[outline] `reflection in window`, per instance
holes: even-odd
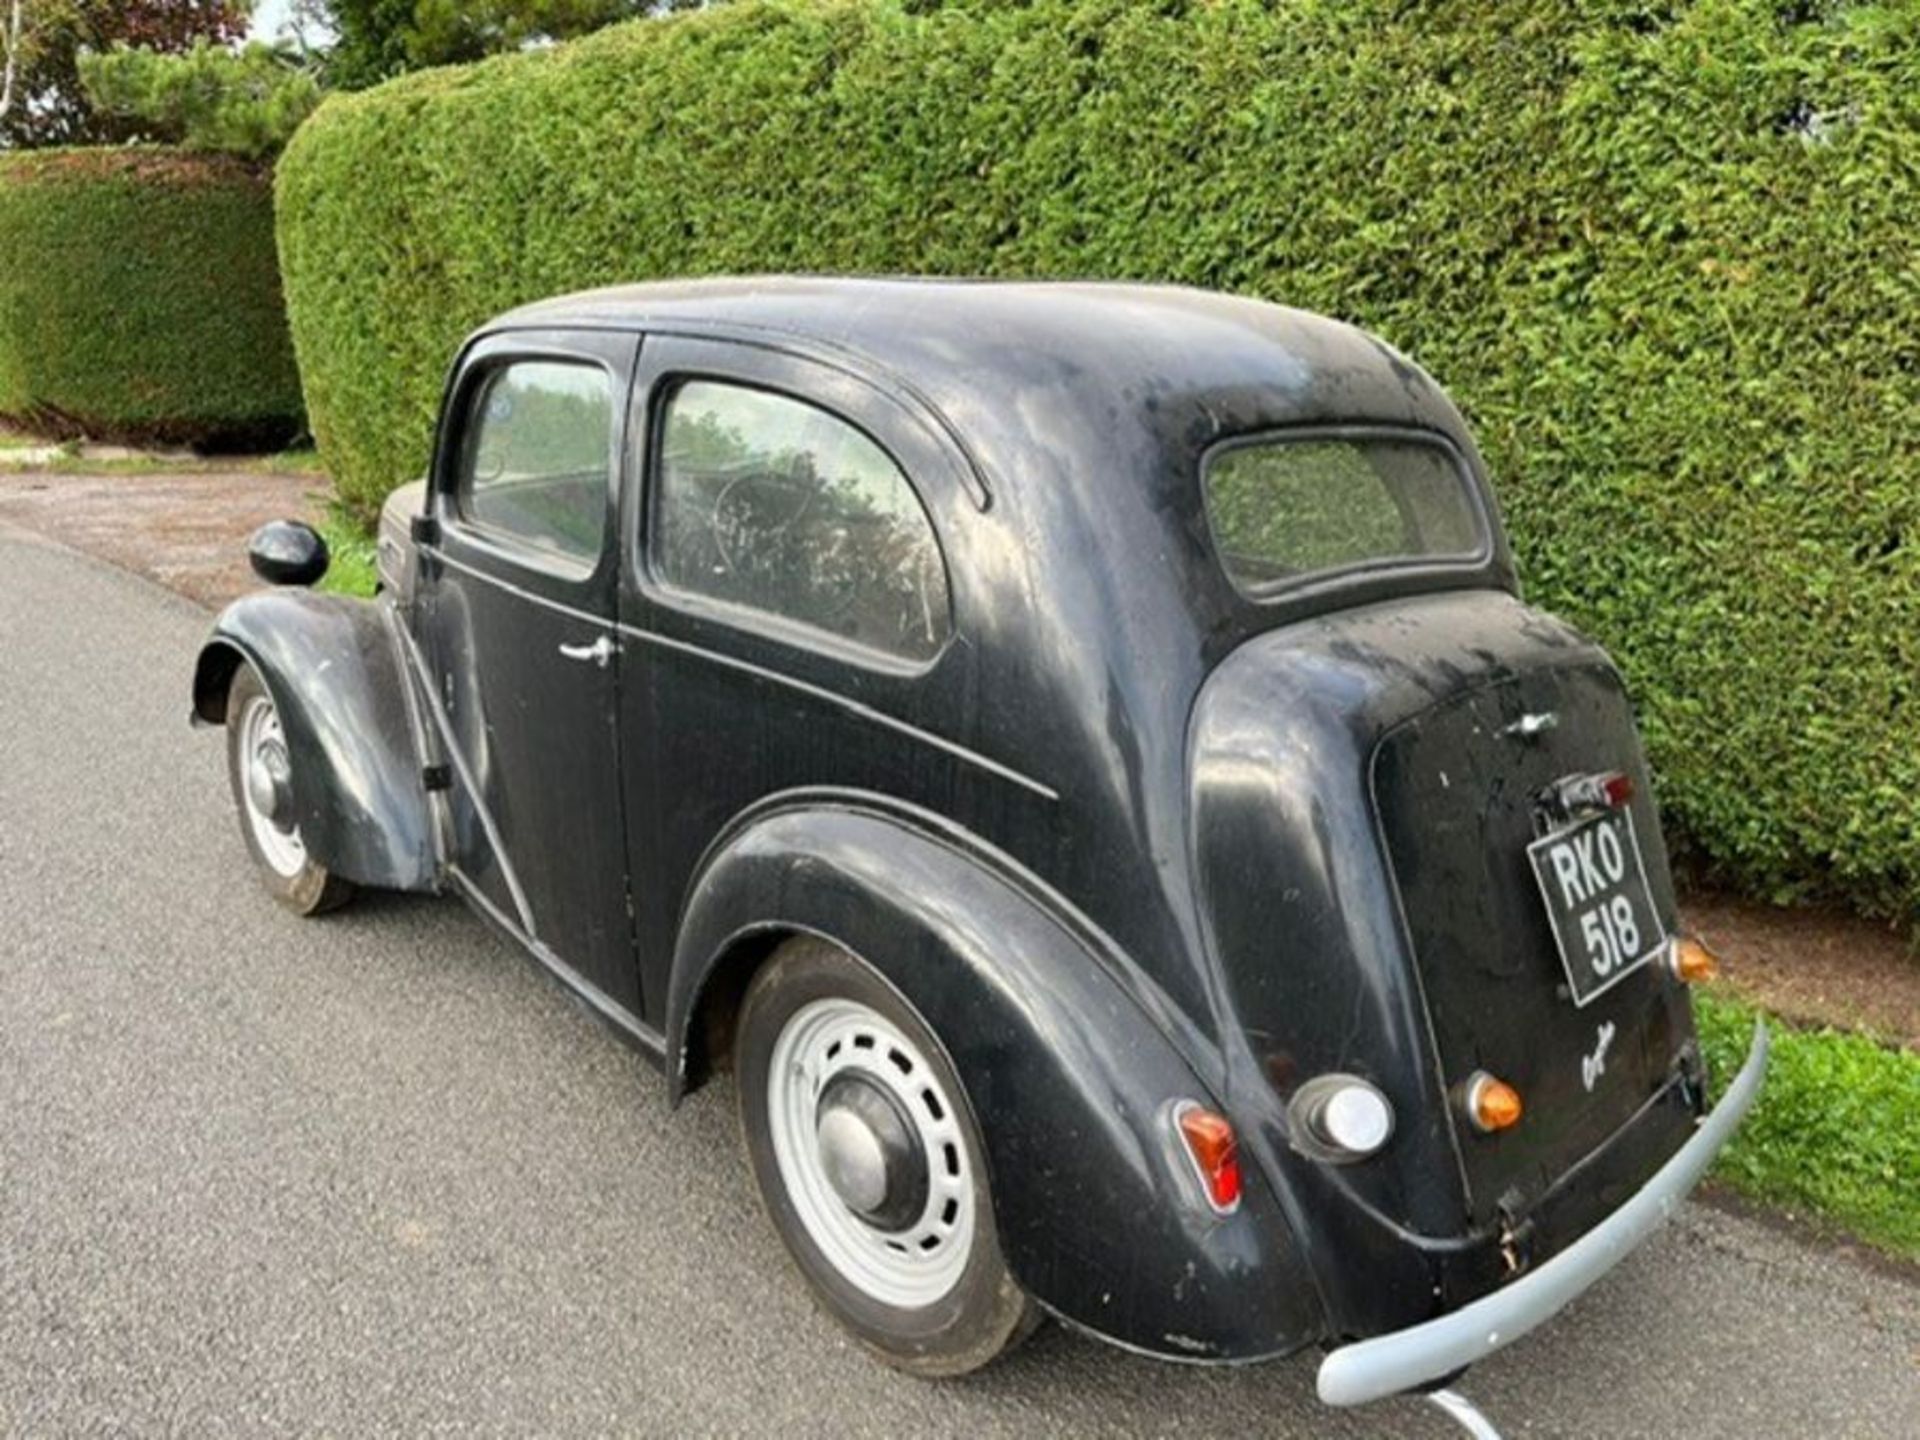
[[[611,450],[611,386],[607,374],[595,365],[529,360],[504,366],[483,381],[470,414],[459,492],[459,511],[473,523],[526,544],[592,565],[602,550]]]
[[[947,637],[949,617],[945,572],[931,523],[895,462],[860,430],[822,409],[781,395],[718,382],[692,381],[677,387],[666,407],[658,472],[652,556],[662,580],[675,587],[803,623],[864,646],[911,659],[929,658]]]
[[[1234,447],[1216,454],[1206,465],[1203,480],[1209,521],[1222,562],[1236,583],[1256,592],[1313,574],[1361,565],[1473,557],[1485,548],[1483,523],[1462,469],[1448,449],[1417,438],[1375,437],[1348,439],[1276,439]]]

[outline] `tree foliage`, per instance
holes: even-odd
[[[0,118],[0,148],[121,143],[132,140],[169,138],[143,118],[100,112],[88,98],[79,74],[79,56],[125,44],[167,53],[189,49],[197,40],[221,44],[236,42],[247,29],[250,0],[21,0],[21,26],[12,104]],[[0,8],[0,43],[5,43],[6,11]]]
[[[338,38],[327,58],[328,81],[343,88],[361,88],[418,68],[477,60],[485,56],[577,37],[618,21],[679,5],[660,5],[650,0],[325,0],[324,10]]]
[[[224,152],[257,159],[277,153],[322,96],[316,77],[287,52],[257,42],[237,51],[200,40],[179,55],[120,46],[106,53],[79,57],[79,70],[88,95],[99,112],[140,120],[193,150]]]

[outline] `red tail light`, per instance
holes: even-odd
[[[1242,1179],[1237,1150],[1237,1139],[1230,1123],[1225,1117],[1191,1102],[1177,1109],[1175,1118],[1183,1141],[1193,1162],[1212,1208],[1221,1214],[1230,1213],[1238,1207],[1242,1189]]]
[[[1612,772],[1600,778],[1600,789],[1607,807],[1613,809],[1623,809],[1634,796],[1634,784],[1630,776],[1622,772]]]

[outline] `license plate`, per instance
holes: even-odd
[[[1655,912],[1630,810],[1621,810],[1594,816],[1532,842],[1527,852],[1546,907],[1575,1006],[1583,1006],[1653,957],[1666,941]]]

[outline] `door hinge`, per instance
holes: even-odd
[[[418,514],[411,517],[409,523],[409,537],[416,546],[437,544],[440,538],[440,529],[438,519],[430,514]]]

